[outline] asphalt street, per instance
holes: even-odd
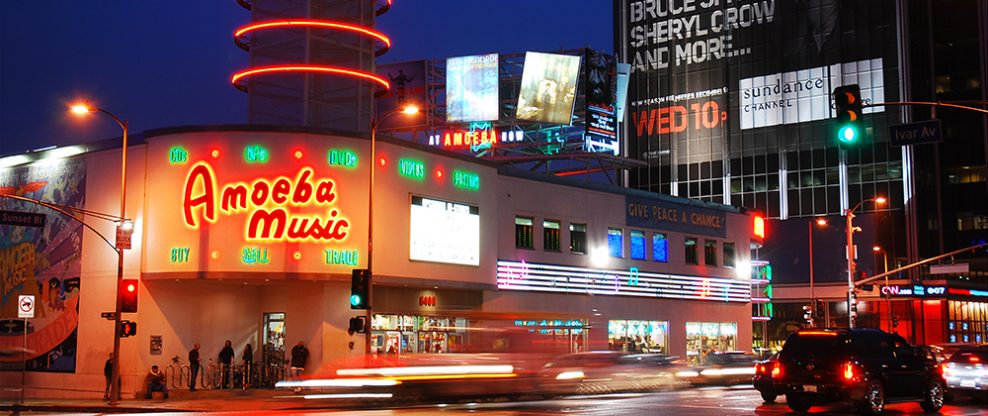
[[[257,399],[257,410],[247,410],[253,406],[242,402],[237,406],[237,410],[225,410],[221,400],[197,414],[238,415],[332,415],[336,414],[359,415],[411,415],[464,414],[525,415],[560,414],[583,415],[673,415],[680,416],[703,415],[774,415],[793,414],[780,396],[779,402],[772,404],[764,404],[757,391],[749,386],[711,387],[657,393],[578,396],[549,400],[527,401],[492,401],[472,403],[436,403],[425,405],[371,409],[333,409],[339,405],[330,400],[304,400],[297,398],[282,398]],[[960,400],[946,405],[939,414],[947,416],[965,416],[988,415],[988,409],[985,404],[970,400]],[[885,414],[890,415],[924,414],[918,404],[914,403],[888,404]],[[855,415],[853,407],[835,406],[818,406],[811,409],[811,413],[834,415]],[[80,413],[32,412],[32,414],[82,414]],[[158,411],[154,415],[171,414]],[[108,413],[81,413],[86,414],[112,414]]]

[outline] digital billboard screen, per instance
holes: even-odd
[[[617,126],[616,115],[616,95],[617,73],[616,61],[614,56],[587,49],[586,53],[585,90],[585,100],[586,134],[605,139],[615,139]]]
[[[492,54],[448,58],[446,64],[446,90],[447,122],[454,122],[493,121],[499,118],[498,54]]]
[[[570,124],[574,105],[577,79],[579,75],[580,57],[576,56],[533,52],[527,52],[525,60],[521,86],[516,114],[516,119],[520,120],[535,121],[558,124]]]
[[[480,224],[479,207],[471,205],[412,195],[410,218],[410,260],[478,266],[480,262]]]

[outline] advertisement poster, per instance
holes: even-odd
[[[457,122],[494,121],[499,119],[499,105],[498,72],[499,54],[491,54],[448,58],[446,65],[446,84],[447,122]]]
[[[648,162],[649,167],[632,174],[634,183],[665,184],[700,179],[680,168],[709,162],[729,164],[731,158],[770,154],[792,143],[813,140],[823,146],[832,113],[831,90],[840,85],[859,83],[865,104],[893,100],[898,96],[895,68],[897,60],[895,44],[895,9],[892,1],[814,0],[787,1],[759,0],[670,2],[627,0],[618,2],[619,24],[619,60],[631,64],[627,124],[630,157]],[[886,123],[897,116],[879,106],[864,111],[877,116],[865,118],[879,137]],[[789,127],[810,122],[813,127],[796,131]]]
[[[575,56],[534,52],[527,52],[524,66],[521,86],[516,114],[518,120],[536,121],[567,125],[571,123],[577,80],[579,75],[580,57]]]
[[[379,114],[400,109],[410,104],[416,105],[424,112],[428,103],[426,97],[427,93],[426,80],[425,61],[413,61],[377,66],[377,73],[390,81],[391,88],[386,94],[376,99],[377,110]],[[385,130],[425,127],[427,118],[421,116],[411,117],[394,116],[384,120],[379,128]]]
[[[0,339],[0,370],[21,370],[24,349],[24,320],[18,318],[18,296],[23,295],[34,295],[34,318],[27,319],[26,354],[28,371],[57,372],[74,372],[76,367],[82,240],[83,225],[66,216],[35,204],[3,198],[0,202],[0,209],[46,215],[46,225],[42,227],[0,225]],[[62,206],[84,208],[86,173],[84,161],[80,159],[64,159],[36,163],[28,166],[0,169],[0,193],[28,198]]]
[[[586,55],[587,68],[585,72],[586,106],[586,133],[601,139],[616,140],[616,92],[617,76],[616,59],[611,55],[604,54],[587,48]]]

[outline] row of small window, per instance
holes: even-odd
[[[529,217],[515,217],[515,236],[516,248],[534,249],[534,219]],[[543,220],[543,250],[561,252],[561,222],[554,220]],[[644,261],[649,260],[646,233],[639,230],[630,230],[630,259]],[[570,235],[569,249],[571,253],[586,254],[586,224],[571,223],[569,227]],[[668,239],[666,234],[654,232],[651,235],[651,260],[658,262],[668,262]],[[621,228],[608,228],[607,238],[609,255],[615,258],[624,258],[624,234]],[[699,265],[698,247],[700,239],[687,236],[684,241],[684,260],[686,264]],[[704,265],[717,266],[718,240],[703,240],[704,248]],[[722,245],[723,267],[735,267],[735,244],[725,241]]]

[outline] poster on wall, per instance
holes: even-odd
[[[785,145],[781,140],[797,141],[820,140],[819,136],[799,138],[800,133],[825,129],[832,115],[831,90],[840,85],[858,83],[866,104],[897,98],[896,80],[886,78],[897,61],[895,45],[895,6],[891,0],[861,1],[831,0],[786,1],[764,0],[669,2],[626,0],[618,2],[618,37],[625,40],[619,47],[619,59],[630,64],[627,128],[630,157],[646,161],[649,165],[631,179],[652,184],[699,179],[692,177],[670,177],[678,170],[658,167],[721,161],[729,157],[763,155]],[[894,114],[865,118],[869,124],[896,118]],[[785,130],[786,126],[816,122],[813,129]],[[883,107],[868,108],[866,113],[882,113]],[[760,144],[741,147],[746,140]],[[875,124],[876,133],[885,130]]]
[[[82,225],[64,215],[34,204],[3,198],[0,202],[0,210],[27,212],[47,215],[45,227],[0,226],[0,349],[0,370],[20,370],[22,366],[22,352],[27,351],[27,371],[73,373],[76,367],[82,243]],[[81,159],[62,159],[0,170],[0,193],[8,194],[68,207],[85,208],[86,163]],[[34,295],[34,317],[26,320],[18,319],[17,298],[22,295]]]
[[[389,80],[392,88],[384,95],[376,99],[378,114],[401,109],[408,105],[417,105],[424,114],[428,103],[427,97],[425,61],[413,61],[377,66],[377,73]],[[382,121],[379,130],[414,128],[426,126],[426,118],[421,116],[411,117],[395,116]]]
[[[447,122],[457,122],[496,121],[499,117],[499,101],[498,66],[499,54],[490,54],[448,58],[446,64],[446,88]]]
[[[577,79],[579,75],[580,57],[576,56],[533,52],[527,52],[523,72],[516,115],[517,120],[537,121],[566,125],[571,124],[575,95]]]

